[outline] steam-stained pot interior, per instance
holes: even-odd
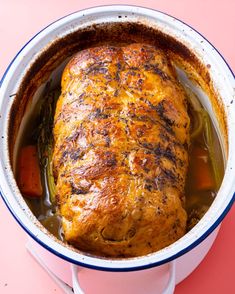
[[[32,119],[26,126],[21,139],[18,158],[19,162],[24,148],[32,147],[37,157],[40,170],[42,193],[35,194],[25,191],[20,168],[17,168],[17,177],[20,188],[33,212],[48,229],[59,238],[80,249],[98,255],[121,257],[139,256],[158,250],[174,242],[194,226],[207,210],[215,197],[223,175],[223,162],[220,147],[214,151],[212,146],[219,141],[208,114],[192,91],[179,83],[174,67],[181,65],[192,69],[191,78],[194,70],[200,73],[199,84],[209,91],[210,79],[207,71],[192,53],[182,44],[156,30],[147,28],[140,24],[118,24],[93,26],[83,31],[75,32],[63,39],[55,41],[38,59],[29,70],[25,78],[13,108],[11,130],[15,141],[21,119],[30,106],[29,101],[42,83],[49,80],[31,116]],[[69,59],[74,52],[78,52],[66,68],[62,80],[62,90],[59,86],[60,74],[51,79],[50,75],[53,69]],[[130,45],[126,44],[127,34],[129,42],[142,43]],[[221,166],[214,163],[221,162]],[[13,111],[18,107],[19,111]]]

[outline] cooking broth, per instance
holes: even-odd
[[[185,206],[188,216],[188,220],[187,229],[190,230],[202,217],[209,208],[213,201],[216,195],[222,180],[224,170],[222,153],[218,137],[211,121],[205,109],[202,111],[206,116],[210,134],[210,141],[208,146],[208,129],[206,129],[206,124],[203,123],[198,133],[191,141],[189,152],[189,166],[188,175],[186,180],[185,197]],[[56,206],[53,202],[53,197],[48,179],[48,168],[50,163],[48,151],[45,157],[41,149],[39,153],[41,168],[41,174],[43,189],[43,196],[38,199],[32,199],[25,197],[26,202],[34,214],[43,225],[54,235],[60,240],[64,240],[60,217],[56,211]],[[52,108],[45,107],[44,103],[49,97],[53,97],[53,101],[54,105],[60,94],[58,90],[49,90],[47,86],[45,92],[39,101],[44,101],[42,104],[37,106],[32,119],[25,129],[24,136],[21,142],[21,147],[28,145],[38,145],[39,132],[49,133],[52,137],[52,128],[54,113]],[[195,184],[195,175],[205,172],[205,170],[209,171],[212,178],[211,184],[205,187],[205,183],[199,183],[199,185],[204,186],[203,189]],[[189,112],[192,128],[192,133],[198,123],[197,119],[199,115],[189,102]],[[199,151],[203,153],[201,157],[195,153]],[[45,115],[45,110],[51,112]],[[45,117],[50,119],[44,122]],[[213,155],[210,153],[213,146]],[[207,181],[205,176],[203,181]],[[199,159],[196,161],[197,155]]]

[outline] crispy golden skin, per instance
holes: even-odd
[[[144,255],[158,250],[172,243],[185,234],[187,216],[183,207],[185,181],[188,163],[189,128],[190,124],[185,95],[176,78],[175,73],[168,59],[160,50],[148,45],[133,44],[125,47],[106,46],[87,49],[74,56],[65,68],[62,78],[62,92],[58,101],[54,121],[54,143],[53,164],[57,193],[57,201],[62,220],[65,239],[79,249],[95,254],[114,257],[127,257]]]

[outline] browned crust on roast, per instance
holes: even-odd
[[[95,47],[80,52],[73,57],[64,70],[62,78],[62,92],[58,101],[54,121],[54,142],[53,163],[59,209],[66,240],[80,249],[100,255],[117,257],[139,256],[154,252],[172,243],[184,235],[186,228],[186,213],[184,209],[184,190],[188,161],[189,130],[190,125],[185,94],[177,80],[175,72],[169,60],[163,51],[152,46],[136,43],[124,47],[110,46]]]

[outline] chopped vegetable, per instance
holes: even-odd
[[[211,162],[215,181],[216,189],[219,189],[221,182],[222,179],[221,170],[218,166],[218,163],[216,159],[215,147],[214,145],[213,132],[210,119],[208,113],[205,112],[204,117],[204,128],[206,144],[208,149]]]
[[[214,187],[218,190],[221,183],[222,177],[221,170],[218,166],[218,162],[216,160],[216,154],[214,146],[214,139],[213,132],[209,115],[203,108],[200,103],[197,97],[192,91],[190,88],[186,87],[185,88],[187,95],[187,97],[191,107],[192,107],[194,111],[192,112],[193,116],[193,128],[191,131],[191,139],[193,140],[197,138],[203,130],[205,137],[205,139],[208,150],[210,160],[213,172],[214,183]]]
[[[195,111],[194,114],[194,121],[193,130],[191,132],[191,139],[194,139],[198,137],[202,131],[203,129],[204,113],[206,111],[201,110],[203,111]]]
[[[24,147],[20,150],[19,159],[19,165],[18,184],[21,191],[25,196],[32,198],[40,198],[42,195],[43,191],[42,187],[40,170],[38,157],[37,148],[35,145],[29,145]]]
[[[213,189],[215,186],[213,174],[211,171],[210,166],[210,159],[208,151],[201,147],[197,146],[195,146],[192,151],[191,157],[192,157],[191,163],[192,165],[192,170],[195,188],[199,191],[204,191]]]
[[[60,94],[60,90],[58,89],[50,90],[50,82],[46,87],[46,94],[43,102],[41,106],[40,117],[41,115],[41,123],[38,130],[38,137],[37,141],[38,145],[39,155],[41,166],[44,170],[46,175],[45,182],[46,187],[49,192],[51,202],[54,202],[55,200],[56,189],[53,175],[52,162],[53,135],[52,137],[53,130],[53,122],[56,103]]]
[[[195,111],[199,111],[203,110],[203,109],[200,102],[199,102],[198,98],[195,93],[194,93],[190,87],[186,87],[183,89],[185,89],[187,96],[188,100]]]
[[[198,137],[202,131],[203,130],[204,112],[205,112],[199,101],[197,97],[191,90],[192,89],[185,88],[187,95],[187,96],[189,103],[189,110],[192,115],[193,121],[191,132],[191,139],[194,139]],[[190,111],[192,108],[193,110],[194,111]]]
[[[47,156],[46,173],[46,184],[48,188],[48,190],[50,194],[50,199],[53,203],[54,202],[56,193],[56,189],[54,180],[52,164],[52,147],[51,145],[47,145]]]

